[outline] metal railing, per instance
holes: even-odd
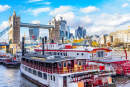
[[[41,71],[49,73],[63,74],[71,73],[80,72],[89,72],[98,71],[99,69],[99,67],[94,65],[86,66],[88,67],[81,68],[77,67],[79,68],[75,68],[71,67],[70,69],[61,69],[57,68],[59,69],[55,68],[48,67],[37,65],[38,64],[33,64],[25,62],[23,62],[21,63],[27,66]]]

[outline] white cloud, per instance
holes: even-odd
[[[30,12],[28,13],[35,15],[36,17],[39,13],[46,12],[50,11],[50,8],[49,7],[43,8],[31,9],[31,8],[26,11],[23,12]]]
[[[126,7],[130,4],[126,3],[121,6],[122,7]]]
[[[10,6],[6,5],[2,6],[1,4],[0,7],[0,12],[6,11],[7,9],[12,8]]]
[[[66,13],[70,11],[71,9],[72,11],[72,7],[70,6],[60,6],[59,8],[55,8],[55,10],[50,12],[50,15],[54,15]]]
[[[3,22],[0,26],[0,32],[7,28],[9,26],[9,22],[7,21],[3,21]],[[8,32],[7,32],[2,36],[0,38],[0,42],[5,42],[6,41],[7,43],[8,39]]]
[[[9,22],[7,21],[3,21],[3,22],[0,26],[0,30],[4,30],[5,29],[9,26]]]
[[[88,28],[89,30],[89,35],[98,34],[96,35],[107,34],[111,34],[109,33],[114,32],[118,30],[123,30],[128,29],[128,27],[130,24],[130,14],[121,15],[119,14],[109,15],[111,14],[101,14],[101,15],[96,18],[98,19],[94,19],[96,20],[92,22],[95,22],[92,24],[94,25]]]
[[[88,6],[90,7],[80,8],[80,12],[87,13],[96,12],[94,11],[99,11],[99,8],[97,8],[94,6]]]
[[[39,23],[40,25],[40,21],[35,20],[30,22],[33,24],[38,24]]]
[[[51,4],[51,2],[44,2],[44,4]]]
[[[27,4],[28,3],[37,2],[42,1],[44,0],[28,0]]]
[[[102,14],[99,18],[97,24],[102,26],[102,25],[106,26],[115,27],[120,26],[125,24],[130,23],[130,14],[123,14],[125,15],[117,14],[112,15],[106,14]]]

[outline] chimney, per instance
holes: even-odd
[[[22,37],[22,55],[23,57],[25,52],[24,49],[25,51],[24,46],[24,37]]]
[[[44,38],[42,38],[42,53],[44,56]]]
[[[64,43],[64,37],[62,37],[62,43]]]

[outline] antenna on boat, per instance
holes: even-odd
[[[42,38],[42,53],[44,56],[44,38]]]
[[[45,36],[45,45],[47,42],[47,36]]]
[[[25,52],[24,49],[25,51],[24,46],[24,39],[26,38],[22,37],[22,55],[23,57]]]
[[[62,37],[62,43],[64,43],[64,37]]]

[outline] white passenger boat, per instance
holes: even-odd
[[[45,87],[85,87],[100,86],[104,86],[110,84],[112,84],[112,81],[111,74],[115,72],[112,71],[106,71],[106,69],[102,67],[102,70],[100,66],[100,69],[98,63],[88,63],[90,62],[85,59],[68,57],[67,58],[58,56],[54,56],[42,55],[32,54],[30,55],[26,54],[26,55],[22,57],[21,66],[20,68],[22,73],[34,81]]]

